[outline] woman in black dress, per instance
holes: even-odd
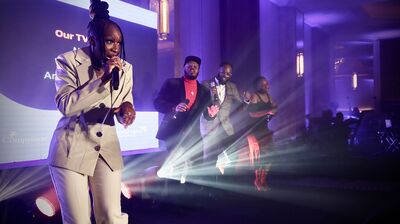
[[[272,117],[276,113],[277,105],[273,102],[269,93],[269,84],[266,78],[262,76],[258,76],[254,83],[255,92],[251,94],[248,110],[250,123],[250,131],[247,137],[250,151],[250,161],[254,168],[255,177],[254,184],[258,191],[264,190],[268,190],[266,179],[267,174],[270,168],[271,164],[267,162],[266,157],[267,152],[271,145],[273,132],[268,127],[268,123]]]

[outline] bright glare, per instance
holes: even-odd
[[[132,193],[126,183],[122,182],[121,185],[121,191],[125,198],[129,199],[132,198]]]
[[[183,184],[186,182],[186,175],[181,175],[180,183]]]
[[[39,211],[43,213],[45,215],[49,217],[51,217],[55,215],[55,208],[54,206],[47,198],[43,197],[38,197],[35,202],[37,207],[38,207]]]

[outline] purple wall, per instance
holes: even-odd
[[[299,39],[304,40],[303,32],[298,33],[297,19],[298,11],[291,7],[279,7],[268,1],[260,1],[260,64],[261,74],[265,76],[270,82],[270,88],[271,94],[274,100],[279,106],[277,115],[272,121],[270,125],[275,132],[275,138],[281,138],[294,137],[300,135],[304,127],[305,96],[304,83],[304,78],[298,78],[296,74],[296,54],[298,50],[295,42]]]
[[[308,30],[309,34],[311,38],[310,47],[310,55],[307,57],[311,58],[305,63],[311,63],[311,65],[306,67],[311,69],[310,74],[305,76],[305,77],[309,83],[308,90],[310,94],[309,99],[310,101],[309,110],[312,115],[320,115],[320,112],[327,109],[335,110],[337,105],[332,98],[331,93],[332,86],[333,84],[333,80],[330,67],[331,67],[330,53],[330,40],[329,36],[322,31],[313,27],[312,29]]]
[[[219,12],[219,2],[212,0],[193,0],[189,1],[175,1],[175,55],[175,75],[179,77],[182,73],[184,58],[188,55],[194,55],[198,56],[202,59],[202,63],[199,76],[200,81],[209,77],[217,71],[220,60]]]
[[[242,89],[248,88],[255,77],[260,75],[260,42],[259,13],[259,0],[248,0],[244,1],[240,0],[220,0],[221,15],[220,19],[221,39],[221,60],[230,62],[233,66],[233,72],[234,74],[232,78],[235,83],[240,83],[239,87]]]

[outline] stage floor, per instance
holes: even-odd
[[[400,166],[398,153],[373,157],[355,157],[338,159],[334,157],[315,156],[301,152],[283,155],[275,159],[267,178],[269,191],[257,191],[253,184],[254,178],[251,170],[239,173],[228,169],[225,175],[219,178],[214,186],[204,186],[190,181],[190,176],[184,185],[175,180],[167,181],[168,191],[165,191],[165,180],[157,179],[146,186],[146,191],[134,192],[132,199],[122,198],[122,210],[129,215],[130,223],[141,224],[177,224],[250,223],[384,223],[388,220],[395,219],[400,223],[400,206],[398,202],[400,198],[400,180],[398,172]],[[16,193],[18,189],[14,188],[15,196],[0,201],[0,223],[61,223],[61,218],[59,210],[54,217],[44,217],[34,205],[34,200],[44,189],[52,185],[46,166],[20,168],[9,170],[0,170],[2,186],[7,182],[10,176],[20,177],[28,172],[33,173],[29,180],[39,180],[42,185],[35,187],[33,185],[24,187],[31,189],[19,194]],[[133,164],[143,164],[143,160],[148,162],[157,161],[155,153],[144,155],[134,155],[125,159],[128,165],[125,169],[133,169]],[[6,188],[1,188],[0,195],[4,196]],[[137,165],[136,170],[143,170],[141,166]]]

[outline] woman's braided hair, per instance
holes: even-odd
[[[106,27],[110,25],[116,26],[119,30],[121,34],[122,39],[121,44],[121,50],[120,57],[125,60],[124,37],[121,29],[118,24],[111,20],[110,19],[108,8],[109,7],[108,3],[100,0],[91,0],[91,4],[89,10],[89,14],[92,19],[89,23],[87,27],[88,33],[88,38],[94,37],[94,39],[99,46],[100,54],[102,58],[95,58],[93,53],[91,54],[91,58],[93,66],[97,68],[101,68],[104,62],[105,55],[104,42],[105,44],[104,36],[104,32]]]

